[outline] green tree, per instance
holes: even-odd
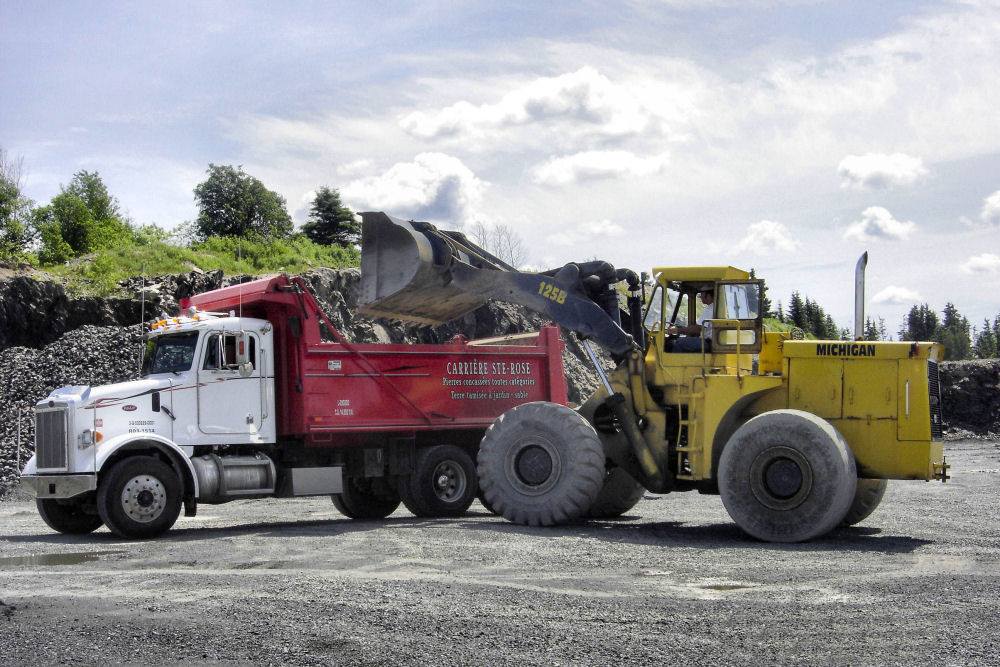
[[[876,341],[880,340],[879,336],[879,332],[875,321],[870,318],[866,318],[865,321],[862,339],[866,341]]]
[[[909,312],[902,328],[898,333],[900,341],[929,341],[936,340],[935,335],[939,325],[937,313],[926,304],[914,305]]]
[[[981,359],[989,359],[998,357],[998,340],[988,318],[984,320],[982,330],[976,335],[973,350],[975,357]]]
[[[783,323],[786,321],[783,307],[781,302],[779,299],[775,315],[775,316],[779,321]]]
[[[290,236],[293,227],[291,218],[286,209],[285,199],[275,192],[267,189],[261,181],[243,171],[242,167],[209,164],[207,179],[195,187],[194,194],[200,212],[196,221],[199,235],[204,238],[212,236],[237,236],[256,235],[264,239],[283,238]]]
[[[960,314],[956,306],[950,302],[945,305],[941,324],[934,339],[942,343],[945,347],[945,358],[955,360],[967,359],[971,357],[972,345],[970,333],[971,329],[968,319]]]
[[[32,223],[33,202],[22,193],[23,158],[12,158],[4,149],[0,148],[0,260],[22,257],[27,253],[34,239],[36,231]]]
[[[54,258],[64,256],[66,249],[56,238],[60,238],[75,256],[130,243],[134,240],[134,234],[130,224],[122,219],[118,202],[109,192],[97,172],[80,171],[75,174],[68,185],[62,186],[60,193],[53,198],[48,206],[37,212],[36,221],[39,231],[44,224],[47,228],[42,235],[43,248],[40,257]],[[64,261],[56,258],[50,261]]]
[[[805,331],[809,330],[804,304],[800,294],[797,292],[793,292],[788,307],[786,321]]]
[[[360,230],[359,223],[355,220],[354,213],[342,203],[339,192],[335,189],[324,186],[318,190],[311,206],[309,218],[302,228],[302,232],[311,240],[319,244],[348,246],[359,242]]]

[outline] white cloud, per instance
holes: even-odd
[[[661,172],[669,160],[669,155],[665,153],[648,157],[640,157],[629,151],[619,150],[609,151],[586,151],[567,156],[551,158],[534,169],[533,179],[537,183],[551,185],[564,185],[580,181],[602,179],[628,177],[642,177]]]
[[[799,242],[792,238],[787,227],[782,223],[766,220],[762,220],[748,226],[746,234],[736,245],[732,250],[736,253],[770,254],[774,251],[787,252],[793,251],[799,246]]]
[[[921,296],[917,291],[907,288],[893,285],[889,285],[875,294],[872,298],[873,303],[879,304],[896,305],[903,305],[916,302],[921,300]]]
[[[961,266],[962,271],[969,274],[987,274],[1000,272],[1000,256],[990,253],[983,253],[983,254],[972,256]]]
[[[980,216],[983,221],[989,224],[1000,226],[1000,189],[984,199],[984,201]]]
[[[360,175],[371,170],[374,165],[373,161],[369,159],[359,159],[337,166],[336,171],[337,175],[351,177]]]
[[[553,77],[538,78],[505,94],[497,103],[476,105],[466,101],[460,101],[438,111],[426,112],[418,111],[407,114],[400,119],[400,125],[405,131],[420,138],[429,139],[459,135],[481,136],[490,130],[554,119],[567,119],[588,125],[597,133],[609,136],[619,136],[640,133],[651,121],[651,112],[627,90],[612,81],[592,67],[586,66],[576,71]]]
[[[900,221],[895,219],[887,209],[877,206],[873,206],[864,210],[861,215],[861,219],[849,225],[844,234],[845,239],[866,242],[880,239],[894,241],[906,240],[916,229],[916,224],[911,221]]]
[[[445,223],[452,227],[460,227],[481,215],[480,206],[486,184],[457,158],[440,153],[421,153],[410,162],[398,162],[380,175],[354,180],[342,188],[341,193],[346,203],[354,210],[383,210],[394,215]]]
[[[842,186],[877,190],[911,185],[928,173],[921,158],[899,153],[889,154],[870,153],[863,155],[848,155],[839,163],[838,172],[842,179]]]
[[[547,240],[556,245],[568,246],[578,242],[585,242],[589,240],[622,236],[626,232],[622,226],[607,219],[589,221],[582,223],[547,236]]]

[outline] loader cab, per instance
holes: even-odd
[[[726,357],[730,355],[747,355],[760,353],[763,336],[763,315],[761,307],[762,280],[751,279],[749,273],[733,267],[662,267],[653,270],[653,289],[647,304],[644,323],[651,336],[646,360],[660,366],[678,366],[721,367],[736,366],[739,359]],[[708,332],[704,334],[700,352],[669,352],[674,340],[667,332],[673,325],[684,327],[694,323],[703,324],[708,322]],[[706,306],[698,295],[705,290],[712,294],[712,313],[706,313]],[[749,363],[739,363],[746,369]]]

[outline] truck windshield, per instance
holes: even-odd
[[[198,339],[199,332],[186,332],[184,333],[168,334],[149,339],[146,344],[142,370],[142,375],[170,372],[180,372],[190,370],[195,356],[195,351]]]

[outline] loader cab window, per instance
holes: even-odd
[[[236,333],[212,333],[207,340],[204,358],[203,370],[229,370],[234,371],[238,370],[237,357],[237,341],[238,337]],[[252,367],[256,370],[256,336],[250,336],[250,346],[249,355]]]
[[[716,318],[728,321],[713,328],[713,345],[716,350],[732,353],[753,353],[760,350],[763,327],[763,319],[761,311],[761,280],[719,283],[717,289]]]
[[[662,325],[662,320],[664,309],[664,292],[661,285],[657,284],[653,290],[647,302],[643,323],[646,330],[652,332],[660,330]]]

